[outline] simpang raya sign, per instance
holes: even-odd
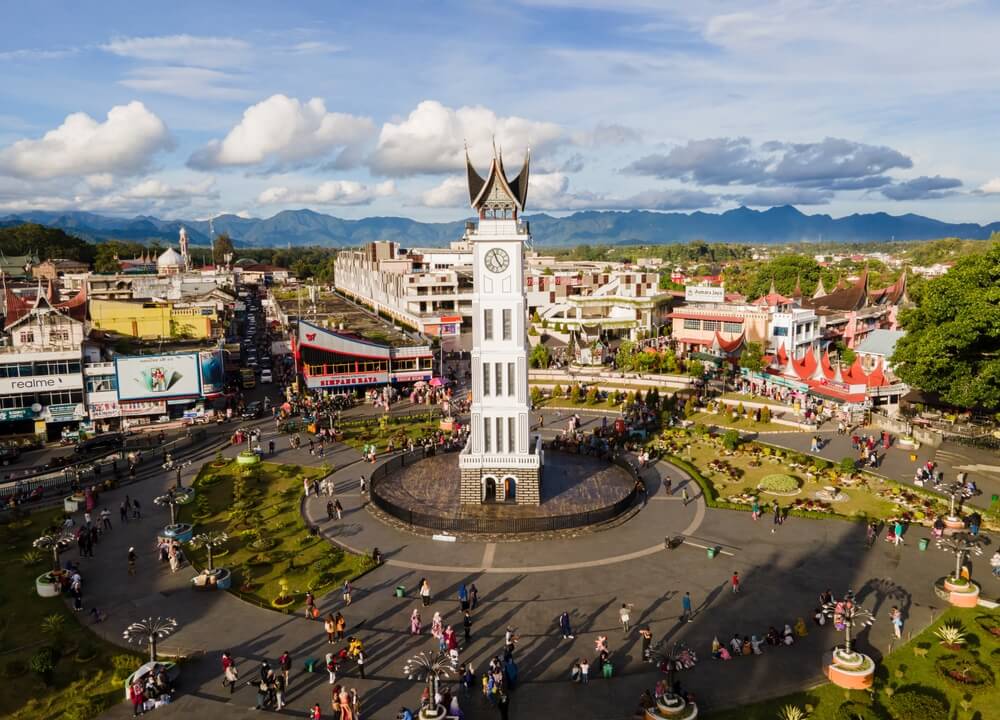
[[[177,397],[195,397],[201,394],[199,356],[197,352],[183,354],[115,358],[119,400],[162,399]]]

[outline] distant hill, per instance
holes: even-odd
[[[970,223],[949,223],[914,214],[895,216],[884,213],[856,214],[836,219],[824,214],[806,215],[790,205],[759,211],[742,207],[721,213],[663,213],[643,211],[618,212],[586,211],[559,218],[544,214],[527,216],[537,245],[681,243],[701,239],[709,242],[776,243],[819,241],[830,242],[863,242],[924,240],[950,236],[981,240],[1000,230],[1000,221],[985,225]],[[409,246],[441,246],[461,237],[466,222],[426,223],[398,217],[372,217],[350,221],[307,209],[283,211],[267,219],[222,215],[213,220],[215,233],[227,232],[238,246],[263,247],[316,245],[331,247],[355,246],[371,240],[395,240]],[[0,227],[26,221],[56,227],[91,240],[176,241],[181,226],[186,227],[194,245],[209,244],[209,221],[165,220],[148,216],[120,218],[85,212],[31,211],[0,217]]]

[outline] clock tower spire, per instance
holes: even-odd
[[[519,218],[526,204],[530,154],[526,154],[521,171],[512,179],[507,177],[500,155],[495,150],[486,178],[482,177],[473,166],[466,151],[467,173],[471,207],[477,211],[478,224],[468,237],[473,246],[473,304],[472,396],[469,442],[460,455],[462,503],[508,502],[522,504],[539,504],[542,455],[540,439],[530,437],[530,410],[528,390],[526,307],[523,250],[525,242],[530,240],[528,225]]]

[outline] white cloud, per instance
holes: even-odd
[[[261,204],[335,205],[339,206],[368,205],[376,199],[396,194],[395,183],[390,180],[370,186],[354,181],[325,181],[314,189],[294,189],[283,186],[270,187],[261,192],[256,201]]]
[[[154,62],[207,67],[236,67],[250,59],[252,47],[248,42],[236,38],[179,34],[181,35],[138,37],[118,37],[100,47],[104,50],[119,56]]]
[[[990,180],[983,184],[979,189],[979,191],[985,194],[995,194],[1000,193],[1000,177],[998,177]]]
[[[199,169],[233,166],[249,166],[270,163],[281,166],[318,160],[336,150],[352,153],[374,133],[374,125],[369,118],[328,111],[322,99],[314,98],[304,103],[278,93],[248,108],[244,113],[241,121],[221,140],[214,140],[193,154],[188,162],[189,166]]]
[[[550,147],[565,139],[563,129],[554,123],[534,121],[514,116],[500,118],[490,109],[480,106],[453,109],[429,99],[418,104],[405,120],[397,123],[387,122],[382,127],[376,148],[370,159],[372,172],[385,175],[402,176],[451,172],[464,167],[464,143],[468,144],[472,157],[481,161],[491,155],[493,142],[510,156],[520,158],[527,147],[538,148]]]
[[[195,99],[242,100],[252,96],[252,91],[232,85],[239,78],[231,73],[206,68],[174,66],[151,66],[132,69],[119,84],[133,89]]]
[[[284,49],[284,52],[295,55],[306,55],[331,54],[343,52],[347,50],[346,46],[338,45],[323,41],[303,41]]]
[[[175,199],[179,198],[212,195],[219,196],[214,187],[215,183],[214,178],[209,178],[184,186],[171,185],[157,178],[149,178],[138,183],[122,193],[123,197],[131,199]]]
[[[421,198],[421,204],[427,207],[444,208],[454,208],[467,206],[469,202],[468,184],[465,178],[457,176],[447,178],[439,184],[422,193]],[[535,180],[532,177],[531,186]]]
[[[60,126],[36,140],[22,139],[0,150],[0,173],[22,178],[38,179],[107,173],[126,175],[137,174],[146,168],[155,153],[173,146],[166,125],[140,102],[134,101],[126,105],[112,107],[103,123],[82,112],[68,115]]]

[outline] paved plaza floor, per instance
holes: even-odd
[[[932,581],[949,570],[951,559],[938,551],[916,549],[923,531],[915,527],[898,548],[882,542],[866,551],[863,528],[847,521],[792,518],[776,529],[769,520],[752,521],[749,514],[708,509],[682,471],[663,462],[643,471],[651,493],[645,508],[626,522],[601,532],[550,540],[441,542],[384,525],[365,508],[357,480],[371,471],[354,450],[341,446],[320,460],[278,438],[277,462],[335,466],[336,494],[346,510],[342,521],[327,521],[324,498],[308,498],[303,510],[329,540],[362,553],[378,546],[387,561],[355,583],[354,603],[345,609],[337,591],[319,600],[320,611],[341,610],[348,621],[347,633],[361,636],[367,649],[366,680],[349,667],[342,681],[361,692],[363,718],[394,718],[401,705],[417,706],[421,685],[403,678],[404,659],[436,644],[428,634],[409,635],[408,617],[419,606],[426,626],[433,612],[440,611],[446,623],[460,625],[457,586],[475,582],[482,602],[473,615],[472,639],[460,656],[481,672],[491,656],[501,653],[505,629],[511,625],[520,637],[515,654],[521,681],[511,695],[511,718],[572,717],[612,720],[631,718],[640,693],[663,675],[642,661],[637,626],[649,625],[657,642],[685,641],[699,654],[698,666],[677,676],[708,711],[799,689],[822,679],[821,654],[840,640],[832,630],[809,623],[820,593],[829,587],[838,595],[853,588],[878,621],[857,639],[862,649],[878,658],[891,648],[889,608],[897,604],[904,612],[906,634],[918,632],[945,608],[933,593]],[[286,714],[302,717],[315,701],[329,712],[329,687],[325,673],[307,674],[301,668],[306,657],[321,658],[329,649],[320,623],[259,608],[226,593],[195,593],[189,589],[190,567],[173,574],[156,560],[153,544],[157,528],[167,522],[165,511],[114,529],[98,546],[95,559],[82,559],[85,607],[99,606],[109,617],[93,629],[118,645],[126,624],[149,615],[176,616],[180,630],[161,647],[197,656],[183,667],[182,690],[176,702],[155,712],[156,718],[188,717],[239,718],[255,716],[253,689],[241,686],[232,696],[221,685],[219,653],[230,649],[246,679],[287,650],[295,658]],[[760,634],[805,617],[810,633],[793,646],[726,663],[709,659],[711,638]],[[573,659],[594,656],[597,635],[608,636],[616,677],[579,686],[567,680]],[[173,482],[166,476],[103,495],[111,508],[126,491],[152,509],[152,498]],[[459,699],[468,719],[500,717],[477,693]],[[973,567],[988,596],[996,596],[1000,581],[991,579],[985,558]],[[420,579],[427,577],[433,592],[432,607],[422,608],[414,592]],[[690,591],[696,611],[692,623],[680,623],[681,595]],[[576,638],[564,641],[557,631],[557,617],[569,611]],[[633,604],[631,632],[624,634],[617,619],[621,603]],[[138,575],[128,577],[125,558],[130,545],[140,553]],[[684,534],[689,542],[673,550],[664,548],[664,536]],[[103,715],[108,718],[127,718],[132,710],[123,703]],[[735,570],[743,579],[741,593],[731,593],[728,580]],[[273,434],[273,423],[261,421],[265,444]],[[395,597],[396,586],[406,587],[406,597]],[[714,559],[707,558],[708,547],[720,549]],[[671,478],[672,493],[665,492],[665,477]],[[584,415],[585,428],[597,417]],[[691,502],[680,499],[685,486]]]

